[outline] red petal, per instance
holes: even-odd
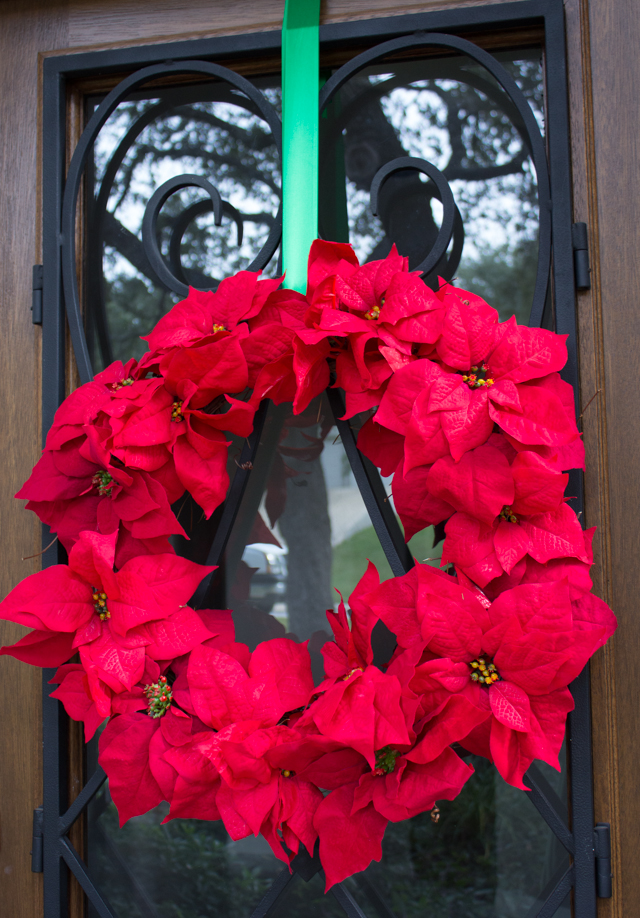
[[[499,681],[489,687],[489,698],[492,711],[497,720],[512,730],[527,732],[530,726],[531,709],[528,695],[518,686],[513,683],[505,681]]]
[[[438,353],[443,362],[452,367],[463,370],[469,370],[471,366],[484,359],[489,352],[493,340],[495,327],[498,319],[498,312],[478,297],[465,291],[448,286],[445,291],[445,305],[447,309],[442,335],[437,344]]]
[[[428,475],[426,484],[431,493],[455,508],[491,525],[504,506],[512,503],[514,496],[514,486],[512,473],[507,460],[500,450],[486,444],[464,454],[457,464],[451,457],[445,457],[434,463]]]
[[[176,470],[181,482],[203,509],[207,519],[225,499],[229,481],[226,469],[227,463],[227,444],[221,434],[221,441],[212,455],[202,455],[203,450],[197,450],[184,436],[178,439],[173,452]]]
[[[506,572],[510,573],[513,568],[532,548],[532,542],[525,527],[518,524],[500,519],[495,529],[493,539],[496,556],[501,565]]]
[[[413,407],[417,396],[434,381],[442,377],[442,372],[437,365],[428,360],[419,360],[397,371],[390,380],[386,391],[376,415],[376,422],[389,429],[401,434],[405,435]]]
[[[454,513],[454,508],[444,500],[432,493],[427,486],[428,477],[431,467],[425,466],[414,468],[404,475],[401,462],[393,478],[392,489],[395,509],[401,520],[404,530],[405,540],[409,541],[415,533],[421,531],[426,527],[440,522],[449,518]]]
[[[351,814],[353,803],[355,785],[348,785],[330,793],[320,804],[314,818],[314,825],[320,837],[320,857],[326,877],[326,892],[331,886],[364,869],[374,860],[381,861],[382,851],[381,843],[388,820],[380,815],[371,804]]]
[[[508,379],[517,383],[544,376],[562,369],[567,362],[567,351],[565,341],[569,335],[559,335],[548,330],[517,325],[514,318],[500,326],[501,333],[497,345],[488,357],[488,362],[493,374],[501,379]]]
[[[367,420],[358,433],[357,445],[359,450],[377,466],[385,477],[393,474],[399,462],[403,459],[404,439],[398,434],[381,425],[375,417]]]
[[[61,633],[38,630],[34,630],[26,635],[14,644],[0,648],[0,655],[8,655],[35,666],[44,667],[54,667],[66,662],[74,653],[73,645],[74,633]]]
[[[118,810],[121,826],[134,816],[144,814],[162,801],[163,795],[149,767],[149,744],[153,735],[159,728],[159,721],[144,714],[133,713],[126,715],[121,715],[110,722],[101,735],[99,763],[104,769],[109,778],[109,790]]]
[[[557,510],[522,519],[521,527],[531,540],[531,545],[529,552],[533,558],[541,563],[545,563],[552,558],[565,557],[575,557],[584,562],[589,561],[589,554],[585,541],[585,537],[575,513],[567,504],[562,504]]]

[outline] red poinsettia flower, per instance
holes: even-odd
[[[133,358],[124,365],[119,361],[114,362],[103,371],[95,376],[91,382],[82,385],[75,390],[65,399],[56,412],[52,426],[48,433],[45,448],[49,450],[56,450],[70,440],[74,440],[85,433],[85,426],[94,422],[102,408],[108,404],[113,393],[132,384],[138,375],[137,362]]]
[[[398,822],[432,809],[438,800],[456,798],[474,770],[465,764],[451,749],[445,746],[429,761],[415,763],[390,745],[377,751],[375,769],[367,768],[356,783],[342,785],[325,797],[318,807],[314,817],[314,824],[320,839],[320,856],[326,876],[326,889],[356,872],[366,869],[372,860],[380,860],[382,855],[381,844],[387,821]]]
[[[323,799],[321,791],[312,783],[303,779],[290,767],[281,767],[279,763],[273,764],[270,753],[277,752],[279,746],[295,744],[300,737],[295,731],[283,725],[257,729],[255,724],[241,722],[224,728],[211,744],[211,754],[222,778],[221,785],[216,798],[225,825],[233,839],[261,832],[269,843],[275,855],[287,863],[298,852],[302,843],[308,851],[313,851],[317,834],[312,823],[315,811]],[[283,840],[289,852],[283,849]]]
[[[231,277],[222,280],[216,291],[200,291],[190,287],[188,297],[176,304],[156,325],[150,334],[142,338],[148,342],[152,354],[157,355],[177,347],[187,347],[195,343],[214,339],[234,331],[239,324],[259,314],[270,294],[280,286],[283,278],[258,280],[260,272],[242,271]]]
[[[237,838],[262,831],[278,856],[286,860],[278,833],[282,832],[291,851],[298,851],[299,841],[312,848],[316,837],[311,835],[313,811],[323,796],[306,782],[286,783],[291,776],[268,764],[265,755],[271,747],[298,737],[279,721],[305,706],[315,691],[307,647],[286,639],[276,639],[260,644],[252,654],[244,644],[230,644],[220,649],[205,641],[191,653],[186,673],[191,709],[202,722],[218,732],[196,738],[179,750],[173,750],[165,757],[179,775],[172,801],[170,819],[188,814],[204,818],[221,818],[204,815],[188,785],[195,780],[200,788],[203,804],[209,813],[219,813],[232,837]],[[176,699],[183,706],[185,699],[176,691]]]
[[[157,661],[145,656],[144,671],[139,683],[130,690],[117,693],[99,679],[99,705],[95,701],[86,671],[82,664],[71,663],[60,666],[50,683],[60,686],[50,694],[62,702],[69,717],[85,723],[85,741],[89,742],[97,728],[108,715],[126,714],[146,709],[154,717],[152,709],[158,701],[160,714],[166,709],[160,704],[166,700],[163,692],[158,692],[155,702],[146,690],[148,686],[156,684],[161,688],[169,665],[171,680],[169,700],[192,715],[193,719],[197,720],[190,698],[186,676],[187,656],[163,663],[162,669]],[[224,647],[234,641],[234,629],[231,612],[227,610],[198,610],[197,614],[207,630],[206,643],[210,646]],[[92,686],[95,693],[95,679]]]
[[[355,782],[347,785],[348,775],[344,770],[340,784],[326,783],[324,776],[330,767],[329,762],[346,753],[334,751],[315,760],[302,774],[326,789],[336,788],[319,806],[314,818],[314,824],[320,837],[320,854],[329,887],[381,857],[381,841],[387,821],[400,821],[433,808],[437,799],[454,799],[473,772],[449,749],[449,744],[463,737],[482,720],[469,702],[466,706],[473,716],[459,717],[451,730],[443,729],[436,717],[453,697],[448,688],[429,692],[429,703],[418,709],[419,696],[407,689],[407,684],[415,675],[415,659],[408,661],[412,651],[405,651],[393,659],[386,677],[397,679],[413,702],[410,707],[414,722],[411,737],[420,736],[417,744],[390,742],[375,749],[373,763],[360,753],[360,773]],[[373,706],[375,716],[382,718],[390,713],[377,701]],[[351,772],[359,767],[356,759],[348,763]],[[348,851],[339,840],[346,837],[350,839]],[[348,736],[344,743],[353,748],[356,744]],[[320,698],[311,705],[309,712],[321,704]],[[374,742],[380,742],[384,738],[381,731]],[[295,725],[300,730],[305,717]],[[437,661],[449,667],[451,661]],[[400,720],[395,712],[394,721]]]
[[[203,722],[219,730],[237,721],[256,721],[265,726],[275,726],[286,713],[305,706],[315,691],[307,646],[285,638],[261,642],[252,654],[244,644],[235,644],[224,651],[204,644],[194,649],[190,656],[187,677],[195,711]]]
[[[552,447],[567,445],[579,438],[573,411],[568,409],[567,386],[556,373],[566,364],[567,355],[563,337],[548,331],[518,326],[514,318],[497,325],[495,311],[485,304],[468,303],[457,292],[448,294],[454,301],[448,306],[441,337],[435,346],[434,360],[422,359],[396,370],[375,417],[377,422],[405,436],[405,472],[416,466],[430,464],[449,452],[457,462],[465,452],[486,442],[493,430],[494,423],[519,443]]]
[[[336,384],[345,390],[347,398],[347,417],[378,404],[394,371],[413,360],[425,345],[430,352],[441,331],[444,309],[441,299],[426,286],[419,276],[408,272],[408,259],[401,257],[393,247],[387,258],[360,266],[354,252],[349,246],[316,240],[312,245],[309,258],[309,280],[307,297],[311,305],[304,319],[309,329],[296,332],[308,345],[316,345],[322,341],[329,341],[336,368]]]
[[[99,711],[92,694],[86,671],[81,664],[67,663],[58,668],[51,682],[60,686],[51,693],[51,697],[57,698],[63,705],[67,714],[74,720],[84,722],[85,742],[89,742],[97,729],[105,721],[105,715]],[[159,682],[161,671],[159,664],[146,656],[144,671],[139,683],[130,690],[116,694],[106,684],[102,684],[103,699],[111,699],[111,714],[125,714],[147,709],[149,703],[144,690],[145,686]]]
[[[108,716],[111,707],[100,685],[105,685],[117,693],[131,689],[141,679],[147,656],[161,661],[189,652],[194,645],[212,636],[199,616],[185,605],[204,575],[212,570],[174,555],[150,555],[131,559],[116,573],[113,569],[117,533],[106,535],[84,531],[70,552],[68,565],[56,565],[27,577],[0,604],[0,617],[36,629],[14,645],[2,648],[0,652],[39,666],[56,666],[66,662],[77,649],[89,680],[92,695],[102,716]]]
[[[557,757],[563,737],[566,713],[574,707],[567,685],[579,674],[589,658],[615,630],[615,617],[605,603],[592,596],[578,601],[575,613],[567,581],[519,586],[503,593],[492,604],[478,592],[466,589],[456,579],[425,565],[417,565],[409,574],[383,584],[366,595],[365,600],[396,635],[401,646],[423,645],[426,652],[434,657],[444,657],[468,667],[468,684],[462,689],[487,722],[475,728],[462,742],[471,751],[490,756],[507,782],[522,788],[522,775],[536,757],[558,768]]]
[[[141,468],[151,472],[172,459],[178,479],[200,505],[208,518],[224,499],[228,485],[226,466],[228,444],[222,431],[227,429],[246,437],[252,428],[253,410],[243,402],[226,398],[231,407],[227,413],[210,415],[202,409],[203,396],[200,386],[186,379],[176,381],[171,376],[166,386],[161,378],[141,381],[130,388],[146,385],[137,403],[130,401],[122,409],[114,402],[108,406],[109,418],[104,449],[119,460],[128,468]]]
[[[179,774],[168,761],[166,753],[189,743],[194,737],[213,733],[198,721],[171,703],[171,687],[166,677],[160,677],[158,681],[145,687],[146,698],[156,698],[157,711],[164,710],[155,714],[151,708],[147,713],[133,712],[114,717],[101,733],[99,763],[108,775],[110,793],[117,807],[121,826],[132,817],[143,814],[163,801],[172,799]]]
[[[445,498],[456,511],[445,525],[446,538],[443,550],[443,563],[452,563],[482,587],[505,572],[509,574],[515,565],[528,554],[541,565],[555,558],[574,557],[585,564],[590,559],[588,542],[575,514],[564,502],[564,490],[568,477],[551,468],[535,453],[523,451],[507,458],[511,450],[498,435],[493,435],[488,444],[470,451],[456,465],[450,457],[437,460],[426,477],[425,486],[439,499]]]
[[[101,735],[99,762],[108,774],[111,795],[118,809],[121,826],[132,816],[140,815],[164,800],[173,801],[176,797],[176,807],[183,810],[185,817],[220,818],[216,811],[211,815],[205,800],[193,796],[202,789],[203,781],[195,785],[186,783],[164,756],[169,750],[188,744],[195,737],[213,733],[192,711],[186,677],[187,657],[183,656],[161,666],[147,659],[143,678],[132,690],[113,697],[112,706],[113,717]],[[211,646],[226,647],[235,635],[230,611],[203,610],[198,613],[211,633],[206,642]],[[62,700],[69,711],[69,701],[82,704],[82,699],[68,693],[63,697],[59,689],[54,695]],[[71,676],[66,676],[61,686],[62,690]],[[197,802],[194,811],[188,810]]]
[[[35,512],[57,535],[68,552],[78,539],[81,531],[89,529],[104,533],[119,531],[116,553],[116,565],[121,566],[130,558],[143,552],[158,553],[173,551],[167,537],[172,534],[185,534],[170,507],[184,492],[184,487],[178,479],[170,461],[154,472],[123,468],[115,459],[106,467],[84,457],[80,449],[86,442],[86,436],[65,442],[59,450],[45,450],[30,477],[15,496],[29,499],[26,508]]]

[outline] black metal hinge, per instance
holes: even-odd
[[[594,834],[594,845],[596,876],[596,892],[598,897],[603,898],[612,898],[611,848],[610,833],[610,823],[599,823],[595,825]]]
[[[589,252],[588,249],[588,232],[586,223],[581,222],[572,224],[572,241],[574,261],[574,269],[576,288],[579,290],[586,290],[591,289]]]
[[[38,325],[42,325],[43,319],[43,265],[34,265],[32,279],[32,323]]]
[[[32,860],[31,868],[32,872],[43,873],[43,807],[41,806],[34,810],[33,815],[33,832],[31,856]]]

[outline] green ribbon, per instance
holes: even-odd
[[[307,267],[309,249],[318,232],[318,176],[319,130],[318,104],[319,90],[319,30],[320,0],[286,0],[282,32],[283,160],[283,265],[287,273],[285,285],[302,293],[306,291]]]

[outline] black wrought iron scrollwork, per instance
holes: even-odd
[[[222,225],[223,202],[218,190],[204,177],[193,174],[185,174],[168,180],[156,190],[147,204],[142,225],[142,233],[145,252],[153,269],[162,283],[172,291],[183,297],[188,294],[188,286],[169,270],[160,250],[157,229],[158,216],[163,206],[170,196],[184,188],[199,187],[208,193],[213,211],[215,226]],[[172,251],[174,264],[179,264],[179,249],[177,253],[175,243]]]
[[[96,109],[78,145],[67,176],[62,211],[44,207],[48,238],[58,238],[58,249],[44,258],[48,273],[61,252],[65,300],[81,380],[91,379],[91,364],[84,334],[76,274],[76,211],[82,178],[99,134],[119,104],[136,92],[146,100],[107,161],[95,198],[90,192],[87,210],[88,257],[84,272],[92,284],[102,284],[104,244],[123,253],[143,278],[183,296],[190,281],[194,287],[215,286],[215,279],[181,265],[181,242],[195,219],[212,210],[217,226],[226,215],[235,226],[235,244],[242,245],[245,219],[251,219],[222,198],[217,170],[204,167],[202,175],[180,175],[157,190],[147,206],[143,241],[124,228],[108,207],[118,171],[147,126],[170,113],[216,126],[216,116],[197,107],[201,101],[235,103],[264,120],[280,150],[280,123],[274,107],[260,90],[235,72],[206,60],[171,61],[174,51],[159,50],[155,57],[136,48],[98,53],[90,65],[77,56],[51,59],[44,65],[54,74],[82,75],[90,67],[115,69],[114,54],[125,73],[152,59],[156,61],[121,82]],[[537,178],[539,221],[538,261],[531,325],[540,323],[550,274],[551,232],[550,180],[544,139],[525,95],[496,58],[466,40],[448,34],[419,31],[376,45],[337,70],[326,83],[320,97],[320,111],[335,101],[331,126],[335,152],[341,155],[340,134],[363,100],[378,99],[408,82],[399,69],[380,82],[360,76],[362,92],[354,99],[338,92],[367,67],[429,47],[444,49],[446,55],[420,58],[425,81],[458,81],[483,94],[505,117],[522,140],[502,159],[483,164],[457,154],[440,170],[427,160],[405,155],[399,141],[385,164],[375,143],[347,150],[346,175],[355,174],[359,155],[367,168],[358,188],[369,192],[372,209],[380,212],[386,235],[393,237],[393,227],[385,225],[384,209],[392,199],[397,214],[418,190],[430,213],[433,198],[442,202],[443,217],[439,228],[433,219],[426,233],[414,232],[424,250],[410,267],[451,279],[458,267],[464,242],[464,225],[449,184],[458,180],[477,181],[514,174],[530,156]],[[575,864],[553,876],[530,911],[539,917],[553,915],[573,884],[578,918],[593,914],[579,903],[589,900],[590,808],[574,805],[590,799],[588,678],[585,673],[573,689],[577,702],[571,730],[573,804],[569,828],[566,809],[534,767],[527,775],[528,797]],[[64,756],[65,723],[56,701],[45,701],[45,896],[47,917],[60,918],[64,911],[64,886],[58,860],[63,857],[101,918],[115,916],[66,833],[100,788],[105,776],[99,768],[70,808],[59,805],[60,789],[66,787]],[[227,499],[211,519],[205,539],[197,537],[211,564],[225,564],[227,573],[239,564],[255,509],[260,505],[270,454],[275,451],[282,419],[276,408],[271,424],[265,403],[257,417],[253,435],[244,443]],[[395,575],[408,571],[412,561],[377,470],[357,452],[355,431],[341,417],[344,412],[337,390],[328,393],[345,450],[379,540]],[[553,104],[549,109],[549,156],[554,165],[554,293],[557,307],[568,308],[567,271],[562,266],[562,213],[567,213],[568,166],[557,144],[565,129]],[[284,869],[257,908],[253,918],[268,917],[295,876],[309,881],[320,868],[318,858],[303,850],[293,862],[294,874]],[[195,185],[208,196],[189,204],[163,228],[163,246],[156,235],[158,216],[170,194]],[[64,79],[48,86],[49,99],[57,98],[56,119],[45,105],[50,145],[64,149]],[[264,268],[279,246],[282,213],[275,214],[251,215],[268,228],[268,237],[249,268]],[[348,918],[362,918],[363,912],[350,892],[357,887],[362,892],[369,880],[363,875],[333,889],[333,894]],[[91,307],[104,361],[110,362],[111,346],[104,295],[100,290]],[[197,79],[157,91],[159,101],[142,89],[148,81],[187,74]],[[549,53],[546,72],[551,100],[557,99],[565,78],[552,68],[553,56]],[[214,606],[216,583],[208,576],[194,600],[197,606]],[[393,635],[380,633],[375,662],[384,665],[393,649]],[[379,918],[393,918],[383,899],[367,889],[366,896]],[[562,5],[558,2],[557,19],[547,26],[547,42],[562,38]],[[381,33],[379,22],[357,26],[367,41],[378,41]],[[329,27],[342,43],[352,40],[354,23]],[[196,41],[180,54],[214,55],[209,43]],[[64,382],[64,348],[59,346],[55,375]],[[526,2],[517,5],[538,21],[540,10]],[[56,166],[57,195],[63,184],[64,166]],[[339,191],[346,222],[344,180]],[[419,21],[429,29],[433,23],[427,14]],[[399,32],[397,19],[390,22],[391,35]],[[459,21],[464,25],[468,12],[458,10]],[[562,50],[556,46],[556,59],[562,67]],[[58,342],[64,340],[63,324],[59,323]],[[59,297],[59,282],[48,287]],[[183,152],[174,149],[172,158],[179,160]],[[243,49],[251,54],[253,37]],[[269,52],[277,54],[277,40]]]
[[[213,210],[212,203],[206,199],[197,202],[186,208],[173,222],[170,239],[168,257],[170,266],[174,276],[186,286],[187,282],[181,262],[181,245],[183,237],[188,227],[196,218]],[[227,201],[222,200],[222,213],[230,217],[236,227],[236,246],[241,247],[244,233],[244,219],[242,214]],[[248,270],[256,270],[263,265],[260,255],[250,265]],[[207,289],[214,289],[217,283],[210,278]]]
[[[320,94],[320,113],[325,112],[340,90],[351,80],[368,67],[398,54],[427,47],[443,48],[463,55],[480,65],[498,85],[474,72],[462,71],[450,63],[443,66],[449,70],[448,77],[465,82],[484,93],[508,113],[513,125],[523,139],[523,151],[520,156],[531,155],[537,179],[539,221],[538,262],[530,321],[530,325],[540,325],[548,289],[551,258],[551,205],[549,172],[544,140],[533,112],[526,98],[514,79],[496,58],[468,40],[456,36],[439,33],[417,32],[391,39],[363,52],[338,69],[325,83]],[[455,218],[457,238],[446,264],[442,266],[442,258],[452,236],[441,250],[446,233],[441,232],[446,220],[450,220],[446,206],[442,226],[429,253],[421,261],[418,267],[424,272],[425,264],[431,270],[440,263],[440,270],[452,276],[461,252],[461,222]],[[381,184],[380,173],[385,179],[393,172],[392,161],[378,171],[373,181],[378,180],[375,190],[378,198]],[[513,171],[513,163],[507,163],[500,167],[503,175]],[[347,117],[344,112],[337,120],[337,132],[343,127]],[[442,177],[447,182],[461,176],[451,173]],[[382,87],[373,85],[367,92],[380,93]],[[447,74],[439,65],[438,78],[447,78]],[[479,180],[486,176],[480,173],[472,177]],[[433,256],[438,250],[440,254],[436,260]]]
[[[414,269],[425,275],[429,275],[445,254],[452,238],[456,235],[455,245],[443,274],[446,279],[451,279],[459,263],[464,240],[464,233],[462,220],[450,187],[443,173],[432,164],[422,159],[410,157],[400,157],[382,166],[375,175],[370,188],[370,199],[372,213],[377,216],[379,191],[384,181],[394,173],[404,170],[416,170],[428,176],[434,184],[436,191],[435,196],[442,202],[443,208],[442,222],[436,240],[428,254]]]
[[[67,176],[62,206],[60,244],[61,248],[63,285],[66,308],[79,375],[82,383],[92,380],[93,373],[84,330],[76,270],[76,250],[75,233],[78,196],[84,171],[98,134],[117,106],[132,92],[155,78],[187,74],[202,75],[226,82],[249,99],[257,112],[270,127],[279,154],[281,150],[281,124],[275,109],[263,94],[249,81],[237,73],[223,66],[206,61],[177,62],[167,61],[163,63],[143,68],[120,82],[105,98],[90,119],[74,152]],[[278,246],[281,234],[282,217],[280,208],[259,257],[266,266]]]

